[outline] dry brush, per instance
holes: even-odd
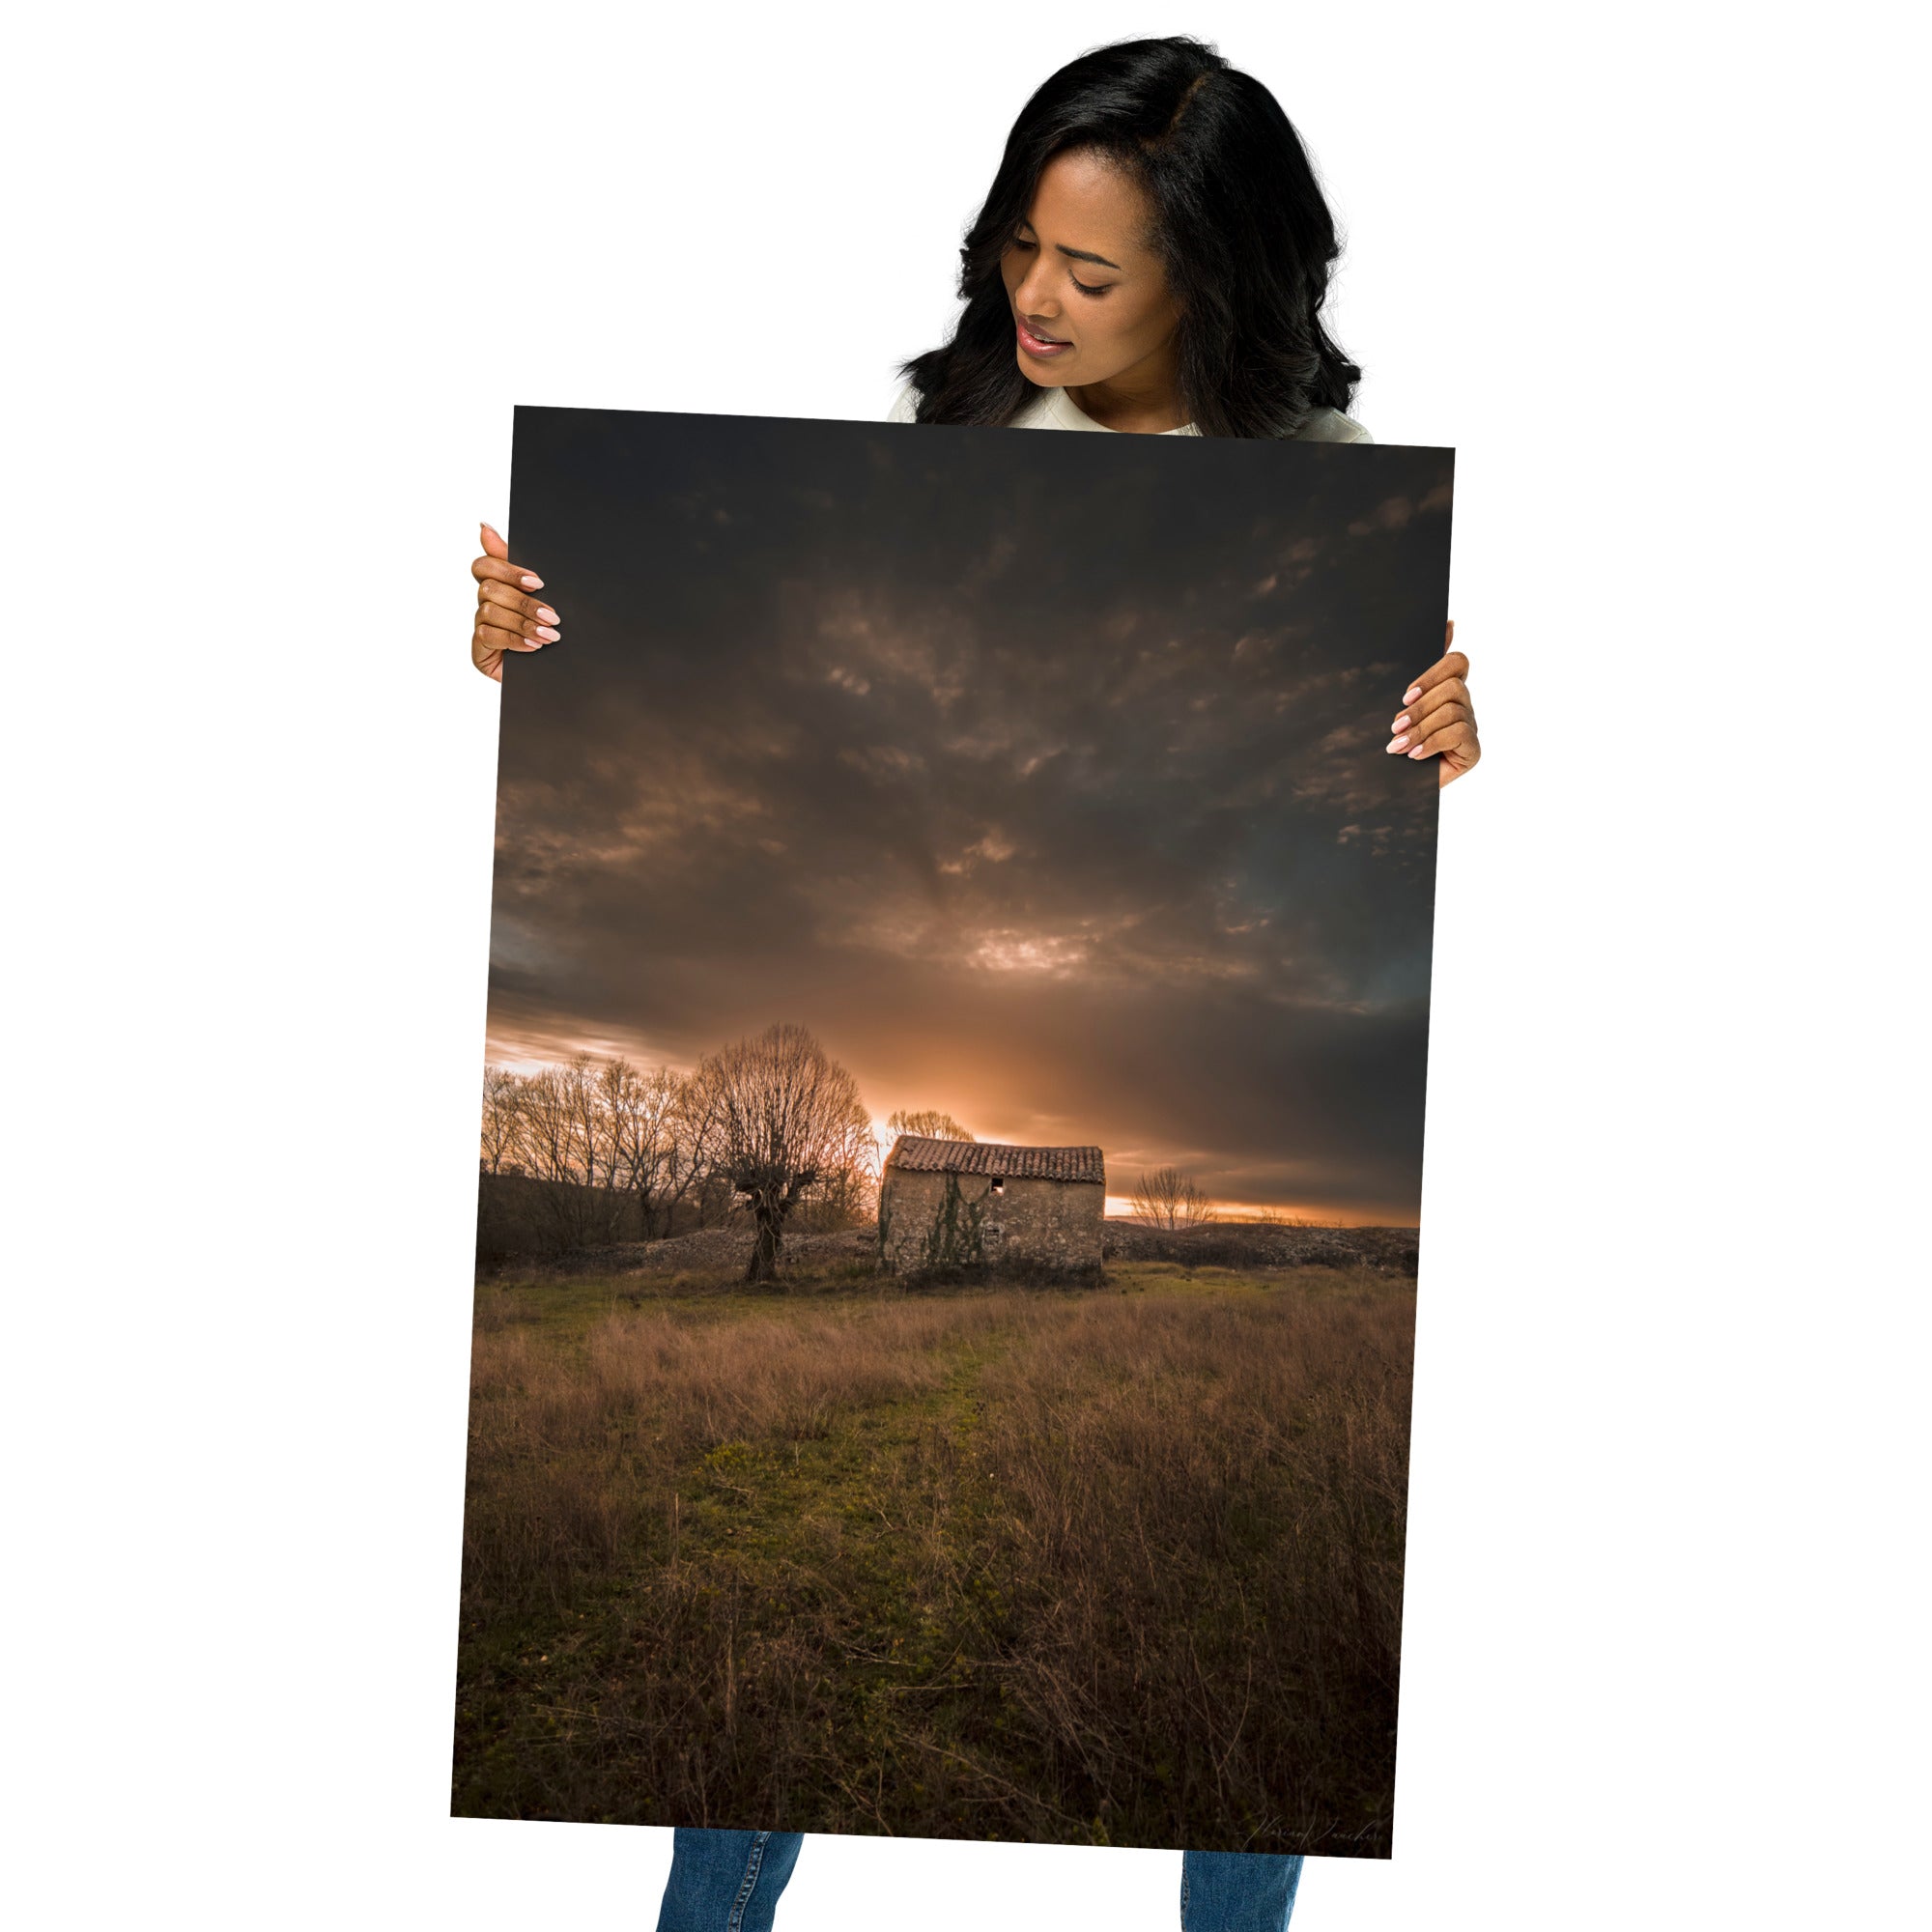
[[[477,1332],[457,1808],[518,1815],[1366,1853],[1386,1852],[1397,1688],[1412,1289],[1389,1278],[1313,1270],[1267,1290],[1071,1295],[1000,1293],[766,1308],[670,1306],[615,1314],[571,1343],[520,1320]]]

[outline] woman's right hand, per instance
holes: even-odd
[[[472,637],[472,661],[480,671],[500,683],[503,656],[510,651],[533,651],[559,639],[557,612],[525,592],[543,588],[541,578],[508,562],[508,547],[498,532],[485,522],[480,527],[484,554],[472,561],[471,572],[478,584],[478,608]]]

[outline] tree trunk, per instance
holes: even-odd
[[[778,1279],[782,1256],[782,1226],[783,1210],[775,1191],[759,1188],[752,1196],[755,1222],[754,1239],[746,1279],[753,1282],[766,1282]]]

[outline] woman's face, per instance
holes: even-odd
[[[1147,242],[1153,226],[1152,210],[1137,185],[1114,161],[1087,150],[1057,156],[1043,171],[1031,208],[1002,258],[1002,273],[1015,318],[1017,361],[1030,381],[1043,386],[1083,386],[1156,373],[1179,320],[1162,267]]]

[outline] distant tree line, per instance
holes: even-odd
[[[705,1083],[664,1067],[645,1071],[622,1057],[602,1060],[582,1053],[526,1075],[493,1064],[485,1068],[481,1131],[481,1164],[485,1173],[631,1195],[639,1207],[639,1225],[647,1237],[668,1232],[685,1208],[699,1224],[728,1208],[706,1184],[713,1179],[718,1124]]]
[[[755,1233],[748,1277],[769,1280],[781,1270],[786,1228],[833,1229],[860,1224],[875,1213],[882,1150],[853,1077],[802,1026],[777,1025],[706,1055],[691,1072],[640,1068],[625,1059],[579,1055],[526,1075],[494,1064],[485,1071],[480,1146],[481,1170],[504,1183],[538,1183],[525,1192],[526,1217],[539,1223],[547,1245],[563,1248],[602,1245],[626,1226],[645,1239],[749,1217]],[[972,1138],[947,1115],[927,1112],[893,1116],[894,1130]]]

